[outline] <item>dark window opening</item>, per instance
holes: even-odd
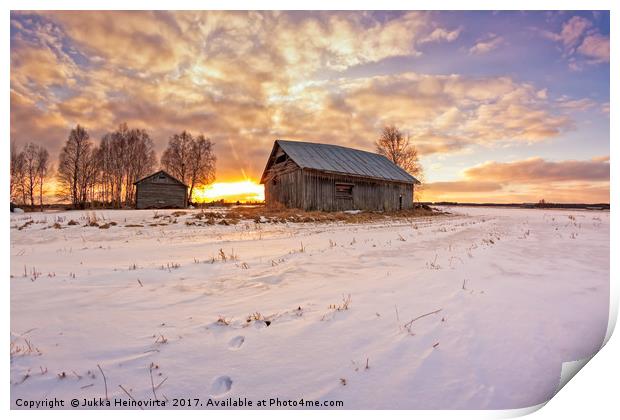
[[[272,181],[272,185],[275,185],[273,186],[277,185],[277,179],[274,178]]]
[[[352,184],[347,184],[337,183],[336,182],[335,187],[336,198],[353,198],[353,189],[354,185]]]
[[[287,155],[286,154],[282,154],[282,155],[276,158],[275,163],[277,164],[285,161],[287,157]]]

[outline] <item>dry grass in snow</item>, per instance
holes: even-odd
[[[270,397],[343,400],[345,408],[518,408],[540,403],[552,396],[558,383],[562,362],[583,358],[598,350],[607,328],[609,296],[609,212],[480,208],[454,208],[439,216],[424,210],[387,216],[379,213],[300,213],[296,211],[241,208],[185,211],[115,210],[11,215],[11,398],[107,398],[246,397],[256,400]]]

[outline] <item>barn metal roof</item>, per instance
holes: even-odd
[[[161,173],[165,174],[167,177],[186,187],[189,187],[185,183],[173,176],[164,170],[160,170],[154,173],[153,173],[135,181],[133,184],[135,185],[140,183],[150,178],[160,174]]]
[[[411,183],[419,183],[418,180],[384,156],[378,154],[336,145],[284,140],[276,140],[276,144],[280,146],[287,155],[298,165],[303,168],[354,175],[387,180]]]

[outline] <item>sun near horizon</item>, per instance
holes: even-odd
[[[264,202],[264,186],[256,181],[251,179],[244,180],[224,181],[201,186],[195,188],[192,195],[192,201],[198,203],[205,203],[222,200],[225,202]]]

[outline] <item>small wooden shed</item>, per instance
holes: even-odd
[[[136,198],[135,209],[161,208],[186,208],[188,201],[188,186],[163,170],[160,170],[133,183],[136,187]]]
[[[382,155],[336,145],[284,140],[276,140],[260,181],[265,187],[265,200],[267,206],[281,206],[306,210],[337,211],[357,209],[387,211],[413,208],[414,185],[420,182],[404,170]]]

